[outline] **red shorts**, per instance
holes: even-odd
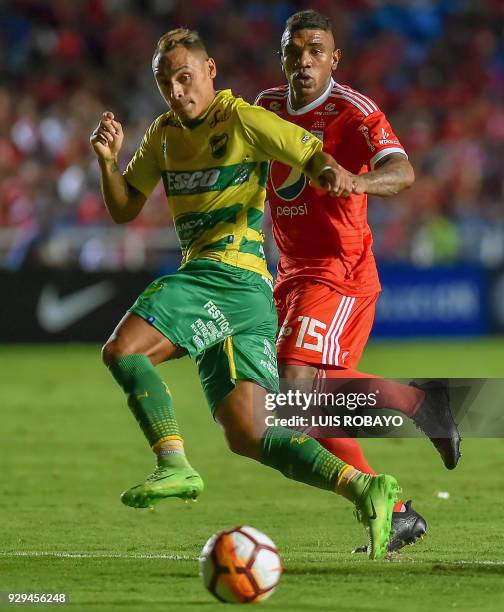
[[[376,301],[379,293],[364,297],[347,297],[327,285],[316,282],[305,282],[289,292],[275,297],[280,329],[277,340],[277,355],[279,360],[294,360],[317,366],[355,368],[359,362],[373,325]]]

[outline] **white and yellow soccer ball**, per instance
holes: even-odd
[[[263,533],[249,526],[241,526],[214,534],[205,544],[199,558],[200,573],[205,587],[220,601],[231,603],[255,603],[266,599],[271,596],[278,584],[283,570],[277,548],[271,539]]]

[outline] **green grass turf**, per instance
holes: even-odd
[[[0,475],[0,590],[59,591],[69,592],[74,610],[175,610],[210,611],[223,609],[201,586],[195,560],[205,540],[215,531],[237,524],[250,524],[268,533],[279,546],[286,570],[277,592],[261,607],[273,610],[499,610],[504,605],[503,440],[464,440],[462,462],[454,472],[446,471],[428,440],[368,440],[363,444],[373,465],[380,470],[393,472],[429,522],[429,536],[391,561],[370,562],[362,555],[349,555],[351,548],[365,541],[346,500],[285,479],[271,470],[230,453],[203,400],[192,363],[183,359],[160,368],[172,389],[188,453],[206,481],[206,491],[197,503],[185,504],[177,499],[161,503],[154,512],[125,508],[119,501],[119,492],[142,479],[151,469],[153,458],[115,383],[100,363],[97,346],[51,346],[47,347],[13,346],[0,348]],[[501,377],[504,360],[504,340],[470,341],[455,343],[371,343],[361,364],[364,370],[390,376],[460,376]],[[175,555],[183,559],[138,558],[142,554]],[[81,557],[55,557],[57,552],[89,555]],[[449,491],[449,500],[437,499],[437,491]]]

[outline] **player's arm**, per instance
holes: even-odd
[[[352,190],[352,182],[354,175],[348,172],[337,163],[332,156],[322,151],[322,142],[304,129],[279,117],[275,114],[263,108],[249,105],[245,105],[238,109],[238,114],[244,133],[245,137],[254,148],[263,152],[266,158],[275,159],[285,164],[298,169],[308,176],[315,185],[327,191],[333,196],[348,196]]]
[[[346,170],[330,155],[322,151],[317,151],[309,160],[304,169],[304,173],[309,177],[313,185],[329,192],[332,197],[347,197],[353,192],[355,176]]]
[[[400,153],[391,153],[377,162],[375,169],[367,173],[357,175],[353,177],[353,193],[357,194],[361,194],[365,193],[376,196],[387,197],[396,195],[406,188],[410,187],[414,183],[415,177],[413,168],[406,156]]]
[[[101,173],[101,188],[105,204],[113,220],[117,223],[123,223],[133,220],[140,212],[147,199],[142,192],[129,184],[121,172],[118,165],[118,155],[121,149],[124,137],[122,126],[114,117],[113,113],[105,111],[100,122],[91,135],[90,142],[97,156]]]
[[[366,193],[370,195],[385,197],[393,196],[412,185],[415,179],[414,170],[401,143],[383,112],[379,109],[364,118],[357,111],[349,124],[345,138],[357,162],[370,166],[369,172],[354,176],[353,193],[360,195]]]

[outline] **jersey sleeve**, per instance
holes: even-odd
[[[151,125],[145,134],[139,147],[130,161],[123,175],[128,183],[139,191],[147,198],[150,196],[161,177],[161,172],[156,152],[156,144],[159,144],[159,126],[160,122],[158,117]]]
[[[282,119],[272,112],[258,106],[252,106],[248,104],[237,108],[238,117],[246,139],[256,151],[260,152],[265,160],[277,160],[287,165],[304,171],[305,166],[314,154],[322,149],[322,142],[303,128]]]
[[[258,94],[253,103],[254,107],[255,106],[265,107],[264,106],[262,95],[262,92]]]
[[[393,153],[398,153],[403,155],[407,158],[407,154],[387,119],[381,110],[379,110],[363,118],[361,114],[352,126],[355,131],[356,141],[362,153],[364,159],[373,170],[380,160]]]
[[[265,108],[266,108],[266,104],[267,104],[264,97],[265,94],[269,93],[270,90],[262,90],[256,97],[253,103],[254,106],[259,106]]]

